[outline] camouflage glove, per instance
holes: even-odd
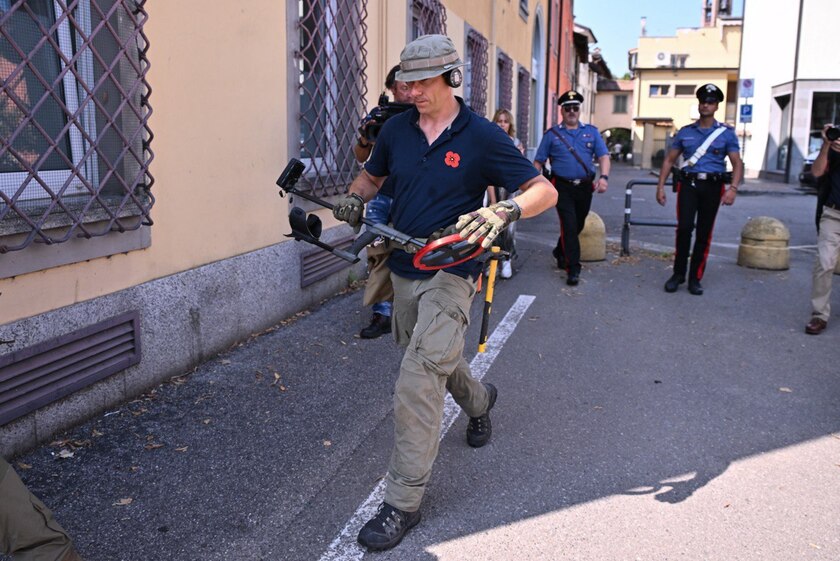
[[[441,228],[433,232],[427,239],[427,243],[429,243],[448,236],[457,233],[456,225],[452,224],[444,228]]]
[[[485,249],[490,247],[494,239],[511,223],[519,219],[521,215],[521,208],[512,200],[505,200],[461,216],[456,224],[456,228],[461,237],[465,239],[470,243],[474,243],[480,238],[484,238],[481,244]]]
[[[333,216],[338,220],[346,222],[358,231],[361,223],[361,219],[363,215],[365,203],[361,196],[355,193],[350,193],[340,199],[333,207]]]

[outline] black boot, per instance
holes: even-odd
[[[363,526],[358,535],[357,542],[373,551],[381,551],[395,547],[409,530],[420,522],[421,516],[420,511],[410,512],[403,511],[383,502],[379,507],[376,515]]]
[[[688,288],[689,292],[693,295],[703,295],[703,288],[699,280],[694,279],[690,279],[688,284]]]
[[[379,337],[384,334],[391,333],[391,318],[378,313],[374,313],[371,322],[369,326],[361,330],[360,337],[366,339],[371,339]]]
[[[557,263],[558,269],[565,270],[565,259],[562,250],[561,241],[558,239],[558,243],[555,247],[552,252],[553,257],[555,258]]]
[[[664,286],[665,291],[671,293],[676,292],[679,285],[685,283],[685,277],[677,274],[673,274],[666,282]]]
[[[497,395],[497,389],[493,384],[485,383],[484,385],[488,392],[489,398],[489,402],[487,410],[484,414],[478,417],[471,417],[468,423],[467,432],[467,440],[469,445],[476,448],[484,446],[490,439],[492,432],[492,428],[489,416],[489,412],[493,407],[496,401]]]

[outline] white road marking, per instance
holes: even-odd
[[[385,482],[383,478],[366,499],[362,502],[343,528],[321,556],[320,561],[343,561],[360,560],[366,552],[355,540],[360,528],[376,514],[377,508],[384,498]],[[505,343],[535,299],[533,295],[521,295],[513,305],[488,339],[485,353],[477,353],[469,365],[474,379],[481,380],[489,369]],[[451,395],[447,394],[444,407],[440,438],[443,439],[448,430],[460,413],[460,408],[452,399]]]

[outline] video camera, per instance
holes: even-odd
[[[834,141],[840,139],[840,126],[835,125],[830,127],[825,130],[825,134],[826,138],[830,141]]]
[[[363,120],[363,130],[366,140],[370,142],[375,142],[382,126],[388,119],[407,110],[412,108],[414,104],[390,102],[387,95],[383,93],[379,98],[378,104]]]

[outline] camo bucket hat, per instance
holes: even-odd
[[[417,81],[441,75],[454,69],[464,66],[452,41],[449,37],[442,35],[424,35],[406,45],[400,55],[400,69],[396,74],[396,80],[407,82]]]

